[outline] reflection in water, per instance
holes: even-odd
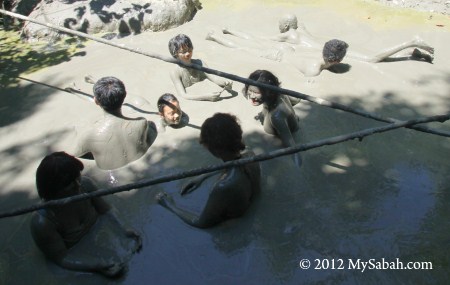
[[[387,171],[387,175],[389,179],[386,183],[386,195],[377,207],[378,214],[375,220],[371,223],[374,228],[382,228],[390,232],[395,232],[396,230],[405,234],[413,233],[419,230],[422,223],[427,214],[433,207],[435,203],[434,196],[430,193],[435,187],[430,173],[422,166],[410,166],[401,164]]]

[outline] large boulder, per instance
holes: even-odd
[[[89,34],[105,33],[130,34],[137,34],[141,32],[149,30],[154,31],[160,31],[179,26],[184,23],[191,20],[201,6],[199,0],[42,0],[38,6],[30,13],[29,17],[58,26],[62,26],[68,28]],[[23,29],[23,34],[26,38],[31,39],[53,38],[62,35],[42,25],[31,23],[27,23]]]

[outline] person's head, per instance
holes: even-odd
[[[179,59],[184,62],[190,62],[193,52],[193,45],[190,38],[187,35],[183,34],[179,34],[171,39],[170,40],[168,45],[170,53],[173,57]]]
[[[246,84],[243,91],[245,96],[251,101],[252,105],[256,106],[260,105],[264,103],[268,105],[269,107],[275,104],[279,95],[279,93],[270,90],[265,88],[261,88],[247,84]],[[265,70],[256,70],[249,75],[248,79],[256,81],[262,83],[279,87],[280,83],[277,77],[269,71]]]
[[[281,33],[284,33],[290,30],[290,29],[294,29],[294,30],[298,28],[298,24],[297,17],[293,14],[287,14],[283,16],[282,16],[279,21],[279,29]]]
[[[222,159],[234,159],[240,156],[240,152],[245,149],[245,145],[242,140],[242,130],[235,116],[227,113],[217,113],[205,120],[201,127],[200,139],[200,143],[210,151],[215,156]]]
[[[36,174],[36,185],[38,194],[42,200],[51,200],[65,197],[71,195],[71,193],[64,193],[64,188],[65,188],[73,183],[79,183],[80,181],[81,172],[84,168],[82,162],[76,158],[64,152],[54,152],[43,159],[37,169]]]
[[[335,64],[341,62],[345,56],[347,51],[348,45],[346,42],[340,40],[334,39],[325,43],[324,47],[322,52],[324,61],[328,64]]]
[[[114,77],[103,77],[96,82],[93,87],[94,99],[96,103],[106,111],[111,112],[120,109],[123,103],[126,96],[126,90],[124,85],[122,81]]]
[[[176,97],[172,94],[168,93],[164,93],[158,100],[157,103],[159,114],[163,120],[164,120],[167,125],[177,125],[181,122],[182,112],[180,107],[179,102]]]

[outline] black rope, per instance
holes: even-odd
[[[135,189],[195,176],[220,170],[232,167],[244,165],[250,163],[263,161],[307,150],[316,148],[327,145],[331,145],[354,139],[359,139],[360,141],[367,136],[417,124],[432,122],[436,121],[443,122],[450,119],[450,114],[446,114],[393,123],[378,127],[366,129],[356,132],[324,139],[313,142],[298,145],[273,151],[266,154],[262,154],[237,160],[225,162],[221,164],[198,168],[174,174],[165,175],[155,178],[142,180],[142,181],[105,189],[100,189],[94,192],[85,193],[61,199],[44,202],[27,207],[7,212],[0,213],[0,219],[3,218],[17,216],[45,208],[64,205],[70,203],[87,199],[128,191]]]
[[[246,84],[260,87],[301,99],[323,106],[344,111],[368,118],[387,123],[402,122],[399,120],[394,118],[384,117],[378,114],[370,113],[360,109],[355,109],[342,104],[333,102],[294,91],[271,85],[261,83],[232,74],[194,64],[185,63],[172,57],[164,56],[143,51],[138,48],[130,48],[123,45],[117,44],[107,40],[89,35],[84,33],[42,22],[38,20],[15,13],[0,9],[0,13],[1,13],[23,20],[28,21],[70,34],[85,38],[111,46],[112,46],[142,55],[178,65],[187,68],[191,68]],[[445,137],[450,137],[450,132],[446,131],[433,129],[423,126],[408,126],[408,128],[423,132]]]

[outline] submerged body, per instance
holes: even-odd
[[[241,166],[233,167],[199,176],[189,181],[180,191],[181,195],[184,195],[198,189],[205,180],[213,175],[220,174],[208,193],[208,199],[200,214],[195,214],[176,205],[172,197],[163,192],[157,195],[158,202],[163,206],[177,215],[184,221],[193,226],[203,228],[210,227],[229,219],[236,218],[244,214],[251,202],[260,191],[260,182],[261,176],[259,163],[252,163]],[[200,143],[204,145],[212,154],[226,162],[254,155],[253,152],[243,152],[245,146],[242,141],[242,131],[234,116],[227,114],[217,113],[212,117],[207,119],[202,126],[200,138]]]
[[[71,270],[97,272],[109,277],[116,277],[124,272],[126,265],[118,252],[109,252],[107,256],[99,256],[93,252],[78,248],[73,252],[81,239],[90,234],[91,230],[100,218],[107,218],[111,220],[113,227],[119,229],[119,239],[131,239],[135,241],[134,248],[130,249],[133,254],[141,248],[141,238],[134,230],[126,230],[118,220],[111,206],[98,196],[90,199],[69,203],[40,210],[33,214],[30,225],[31,234],[35,243],[45,256],[60,266]],[[97,188],[93,181],[79,175],[84,166],[79,160],[63,152],[57,152],[45,157],[38,168],[36,176],[36,183],[39,196],[45,201],[57,200],[80,194],[94,192]],[[95,248],[95,252],[100,252],[99,248]]]
[[[252,36],[244,32],[234,31],[226,28],[221,31],[225,34],[232,35],[245,40],[244,42],[238,43],[230,39],[218,36],[211,32],[207,35],[206,39],[216,42],[227,47],[243,50],[261,57],[292,65],[307,77],[318,76],[322,70],[329,69],[336,64],[341,62],[346,53],[336,56],[332,54],[336,51],[328,49],[328,55],[331,55],[333,59],[325,55],[327,46],[330,42],[341,42],[341,48],[345,46],[345,52],[348,46],[345,42],[338,40],[331,40],[329,41],[317,38],[310,34],[302,24],[298,27],[296,15],[289,14],[282,16],[279,22],[280,34],[269,37],[259,37]],[[416,36],[411,40],[386,48],[378,52],[366,53],[350,50],[348,52],[348,57],[361,61],[375,63],[392,60],[422,60],[431,63],[434,58],[434,48],[420,38]],[[305,50],[316,54],[309,57],[304,56]],[[282,43],[285,45],[275,44],[275,43]]]
[[[122,113],[122,105],[126,95],[126,91],[123,82],[114,77],[103,77],[96,82],[94,86],[94,102],[101,107],[103,113],[102,117],[93,122],[89,129],[80,132],[77,145],[74,152],[75,156],[82,157],[86,156],[94,158],[98,167],[107,170],[115,169],[123,166],[143,156],[154,141],[157,135],[156,127],[154,123],[142,117],[134,118],[125,117]]]
[[[260,120],[266,133],[276,136],[281,140],[283,147],[291,147],[296,145],[296,141],[294,135],[299,129],[299,120],[292,106],[292,103],[288,97],[268,89],[258,87],[246,84],[243,90],[244,95],[250,102],[254,106],[262,105],[263,108],[261,112],[255,119]],[[280,85],[278,78],[270,72],[265,70],[256,70],[250,74],[249,79],[262,83],[279,87]],[[296,166],[300,167],[302,163],[301,157],[299,153],[295,153],[292,157]]]
[[[78,145],[75,151],[76,156],[82,157],[84,155],[91,153],[95,160],[98,167],[102,169],[115,169],[124,166],[133,161],[137,160],[145,154],[157,136],[156,128],[153,122],[148,121],[144,118],[130,118],[105,112],[103,117],[94,122],[90,129],[81,133]]]
[[[210,101],[218,101],[222,92],[226,89],[231,89],[232,82],[217,76],[205,73],[205,72],[191,68],[188,68],[177,66],[171,71],[170,76],[176,90],[177,95],[189,100]],[[169,50],[172,56],[177,59],[186,64],[193,64],[205,67],[207,67],[206,63],[199,59],[192,59],[193,53],[193,45],[189,37],[183,34],[179,34],[169,41]],[[220,91],[215,91],[204,94],[189,94],[186,89],[191,86],[205,80],[209,80],[222,88]]]

